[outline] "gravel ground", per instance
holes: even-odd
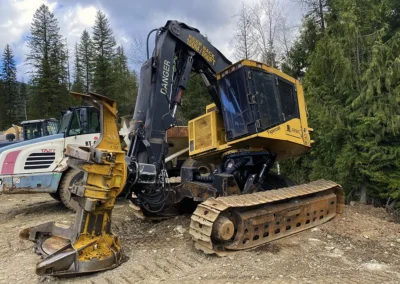
[[[18,239],[20,229],[50,221],[68,222],[74,220],[74,215],[65,209],[57,202],[46,195],[0,195],[0,283],[125,283],[129,284],[140,283],[278,283],[400,283],[400,225],[393,222],[392,218],[382,209],[359,205],[346,206],[344,214],[321,226],[249,251],[237,253],[224,258],[213,256],[207,256],[195,250],[188,233],[190,216],[182,216],[156,223],[142,221],[134,217],[132,210],[125,200],[119,200],[113,213],[113,229],[120,237],[128,260],[116,269],[105,272],[82,277],[61,279],[50,277],[40,277],[34,274],[35,263],[41,258],[33,253],[33,243]]]

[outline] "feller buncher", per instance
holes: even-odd
[[[302,86],[300,82],[273,68],[259,62],[243,60],[233,64],[196,29],[176,21],[168,21],[166,25],[156,30],[156,42],[152,56],[141,67],[139,92],[134,112],[130,146],[127,156],[120,148],[116,123],[116,103],[108,98],[92,93],[83,96],[101,109],[101,136],[98,143],[91,147],[68,146],[69,165],[85,172],[82,183],[73,186],[70,191],[80,205],[74,225],[67,227],[52,223],[48,223],[24,230],[20,235],[35,242],[37,251],[46,256],[36,267],[36,272],[41,275],[71,275],[106,270],[117,266],[122,262],[123,254],[118,237],[111,232],[111,214],[116,196],[124,187],[132,192],[134,202],[145,217],[176,215],[189,201],[198,204],[191,218],[190,231],[196,247],[208,254],[225,255],[235,251],[250,249],[324,223],[343,211],[344,201],[343,191],[340,185],[330,181],[320,180],[296,186],[289,180],[271,172],[275,162],[299,156],[310,149],[311,143]],[[192,161],[184,164],[181,171],[179,184],[171,184],[165,168],[165,158],[168,152],[167,130],[175,125],[175,116],[190,77],[194,73],[200,74],[214,103],[206,107],[206,114],[189,121],[189,156],[198,162],[214,166],[201,169]]]

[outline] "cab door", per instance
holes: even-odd
[[[65,140],[66,146],[69,144],[73,144],[83,146],[89,146],[95,145],[99,138],[100,134],[100,114],[99,110],[93,107],[89,107],[85,108],[74,109],[69,126],[65,134],[66,138]]]

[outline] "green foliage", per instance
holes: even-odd
[[[5,96],[4,85],[2,80],[0,77],[0,122],[4,121],[5,113],[5,104],[4,106]],[[6,126],[3,126],[3,123],[0,123],[0,131],[6,130],[5,129]]]
[[[138,83],[137,76],[135,72],[130,72],[128,67],[127,58],[122,47],[118,47],[115,55],[113,60],[112,69],[113,67],[111,80],[113,83],[111,91],[112,97],[117,100],[118,111],[121,116],[124,115],[133,114],[135,104],[138,90]]]
[[[282,64],[281,68],[283,72],[297,79],[302,80],[309,65],[309,57],[315,49],[317,41],[321,38],[321,31],[320,26],[316,24],[314,20],[307,15],[303,20],[301,31],[299,36],[289,51],[289,55]]]
[[[28,92],[28,87],[24,80],[19,84],[19,96],[21,108],[20,111],[20,121],[27,120],[28,120],[27,114],[27,110]]]
[[[5,129],[12,126],[12,124],[18,124],[18,105],[19,103],[16,74],[17,72],[13,53],[9,45],[7,44],[4,50],[2,57],[1,67],[1,71],[0,75],[2,83],[2,92],[0,93],[2,106],[1,107],[0,112],[2,112],[2,116],[0,122],[0,129]]]
[[[83,79],[84,78],[83,73],[82,63],[79,58],[78,47],[77,43],[75,46],[75,53],[74,72],[74,81],[72,87],[72,91],[75,92],[84,93],[86,88],[85,83]]]
[[[108,96],[116,100],[119,114],[124,115],[132,114],[134,110],[135,102],[138,90],[138,79],[136,73],[129,70],[127,58],[122,47],[114,48],[115,44],[115,40],[109,23],[106,17],[102,12],[98,11],[93,33],[93,39],[91,39],[89,34],[86,30],[82,33],[79,44],[75,49],[75,61],[73,90],[79,92],[87,92],[91,91]]]
[[[327,15],[327,27],[325,33],[316,37],[314,49],[309,52],[300,52],[308,49],[299,48],[302,39],[310,32],[314,34],[312,26],[304,27],[300,38],[291,50],[291,67],[297,66],[293,62],[306,63],[304,83],[309,114],[309,124],[315,130],[312,136],[316,142],[309,154],[301,158],[283,163],[282,168],[287,173],[297,173],[296,179],[303,181],[321,178],[336,180],[342,184],[347,192],[358,192],[363,185],[367,187],[370,198],[389,198],[400,199],[400,183],[398,177],[400,173],[400,135],[400,112],[399,108],[400,96],[400,35],[397,15],[399,11],[398,1],[362,0],[340,0],[330,1],[329,11]],[[300,77],[297,68],[292,68],[294,76]]]
[[[93,43],[88,32],[84,30],[81,36],[79,45],[76,51],[76,62],[79,62],[81,70],[81,75],[80,80],[82,80],[84,84],[84,92],[86,93],[90,91],[91,89],[93,77],[94,63],[94,56]]]
[[[208,104],[212,103],[212,100],[204,83],[204,82],[200,76],[196,74],[192,74],[192,76],[188,83],[187,89],[184,92],[182,98],[182,105],[180,109],[181,113],[177,116],[177,120],[180,125],[187,125],[188,121],[205,113],[205,109]]]
[[[93,88],[94,91],[100,94],[109,96],[111,93],[112,85],[114,84],[112,75],[114,51],[116,43],[113,33],[108,20],[105,14],[98,10],[96,17],[95,24],[93,28],[93,36],[94,58],[94,65]]]
[[[27,62],[31,65],[32,69],[31,75],[32,95],[29,102],[29,119],[39,118],[58,117],[60,109],[65,109],[71,104],[71,97],[68,93],[68,86],[67,53],[65,44],[60,34],[57,20],[46,5],[41,5],[34,14],[31,26],[31,33],[28,39],[28,45],[30,52],[27,58]]]

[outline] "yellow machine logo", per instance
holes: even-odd
[[[213,65],[215,65],[216,61],[215,59],[215,55],[205,46],[197,39],[191,35],[189,35],[187,39],[187,44],[203,57],[205,59],[210,63]]]

